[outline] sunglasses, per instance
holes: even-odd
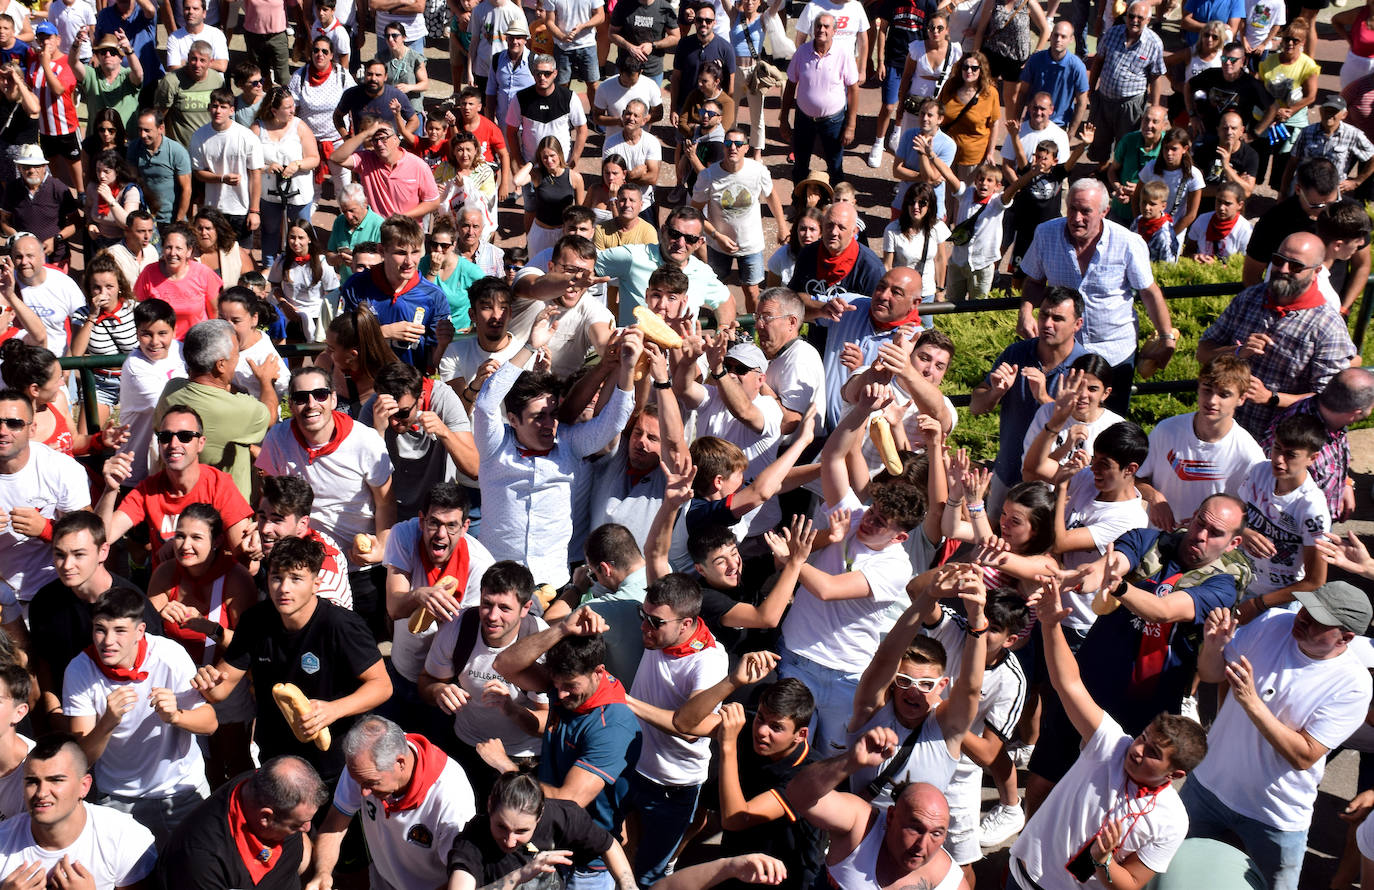
[[[753,369],[734,361],[727,361],[723,363],[723,369],[728,373],[737,376],[743,376],[751,372]]]
[[[698,17],[696,20],[696,24],[701,25],[713,25],[716,19],[712,18],[706,18]]]
[[[981,70],[981,66],[975,65],[967,65],[962,67],[964,71],[973,72],[977,72]]]
[[[327,387],[320,387],[309,390],[294,391],[290,393],[290,400],[292,404],[299,405],[305,405],[309,403],[311,399],[318,403],[325,403],[331,395],[331,390]]]
[[[724,146],[731,147],[737,148],[746,146],[747,142],[744,140],[732,140],[728,139],[724,141]]]
[[[556,72],[554,71],[541,70],[537,70],[532,73],[536,77],[553,77]]]
[[[5,428],[15,432],[23,430],[29,425],[29,421],[19,418],[0,418],[0,425],[3,425]]]
[[[641,607],[637,610],[642,623],[647,623],[655,629],[659,629],[674,620],[680,619],[670,619],[660,618],[649,614]]]
[[[1243,57],[1225,55],[1221,57],[1223,63],[1230,63],[1237,64],[1243,61]]]
[[[1277,270],[1287,267],[1291,272],[1300,273],[1315,268],[1317,264],[1304,264],[1297,260],[1277,253],[1271,256],[1271,266]]]
[[[669,227],[665,229],[665,233],[669,241],[681,240],[690,245],[695,245],[700,243],[703,239],[703,235],[691,235],[680,231],[675,228]]]
[[[927,678],[915,678],[898,672],[893,680],[893,684],[897,689],[904,690],[914,686],[919,692],[929,693],[935,690],[943,677]]]
[[[377,142],[384,141],[393,137],[395,134],[389,131],[379,131],[373,135],[372,140]]]
[[[201,435],[201,434],[195,431],[187,430],[180,430],[176,431],[165,430],[156,432],[157,442],[162,446],[168,446],[174,439],[183,444],[188,444]]]
[[[327,55],[332,54],[332,49],[329,47],[312,47],[312,54],[322,54]]]
[[[429,243],[431,250],[448,250],[454,248],[454,242],[441,241],[431,240]]]
[[[1282,40],[1283,45],[1294,45],[1302,43],[1302,39],[1291,37],[1287,37]]]
[[[262,87],[264,84],[264,78],[256,78],[258,79],[249,80],[245,82],[245,87]]]
[[[96,50],[96,54],[101,55],[119,55],[120,51],[118,49],[110,48],[103,48]]]

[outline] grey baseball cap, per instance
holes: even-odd
[[[726,358],[734,360],[747,367],[757,371],[765,371],[769,365],[761,349],[751,341],[742,341],[731,346],[726,354]]]
[[[1374,619],[1374,610],[1367,595],[1356,587],[1344,581],[1330,581],[1311,591],[1295,592],[1295,599],[1306,608],[1312,619],[1324,625],[1336,627],[1358,634],[1364,634]]]

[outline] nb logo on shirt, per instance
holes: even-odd
[[[427,849],[431,848],[433,843],[433,834],[426,826],[417,824],[411,827],[406,835],[406,841]]]

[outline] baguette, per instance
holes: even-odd
[[[683,344],[681,336],[668,325],[661,317],[645,306],[636,306],[632,312],[645,338],[666,349],[674,349],[681,348]]]
[[[373,548],[372,537],[366,534],[359,534],[355,536],[354,545],[358,553],[363,554],[371,553]]]
[[[322,729],[312,737],[304,734],[301,728],[301,721],[311,710],[308,697],[294,684],[286,683],[278,683],[272,687],[272,696],[291,728],[298,741],[304,743],[312,741],[319,750],[328,751],[331,744],[331,736],[328,727]]]
[[[888,419],[879,416],[871,419],[869,423],[869,435],[887,471],[894,476],[899,476],[903,468],[903,464],[897,450]]]
[[[435,616],[423,604],[411,615],[408,625],[409,632],[414,635],[422,633],[430,628],[435,623]],[[445,576],[439,580],[435,587],[448,593],[452,593],[457,590],[458,580],[450,576]]]

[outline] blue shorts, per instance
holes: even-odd
[[[597,84],[600,80],[600,73],[596,47],[591,46],[569,50],[555,50],[555,57],[557,68],[557,80],[560,85],[566,85],[575,77],[587,84]]]
[[[736,256],[718,251],[708,244],[708,262],[718,278],[723,278],[730,272],[733,265],[737,262],[742,285],[757,285],[763,282],[765,275],[765,259],[762,251],[742,256]]]
[[[899,97],[901,79],[904,69],[900,67],[888,66],[882,86],[882,105],[895,105]]]

